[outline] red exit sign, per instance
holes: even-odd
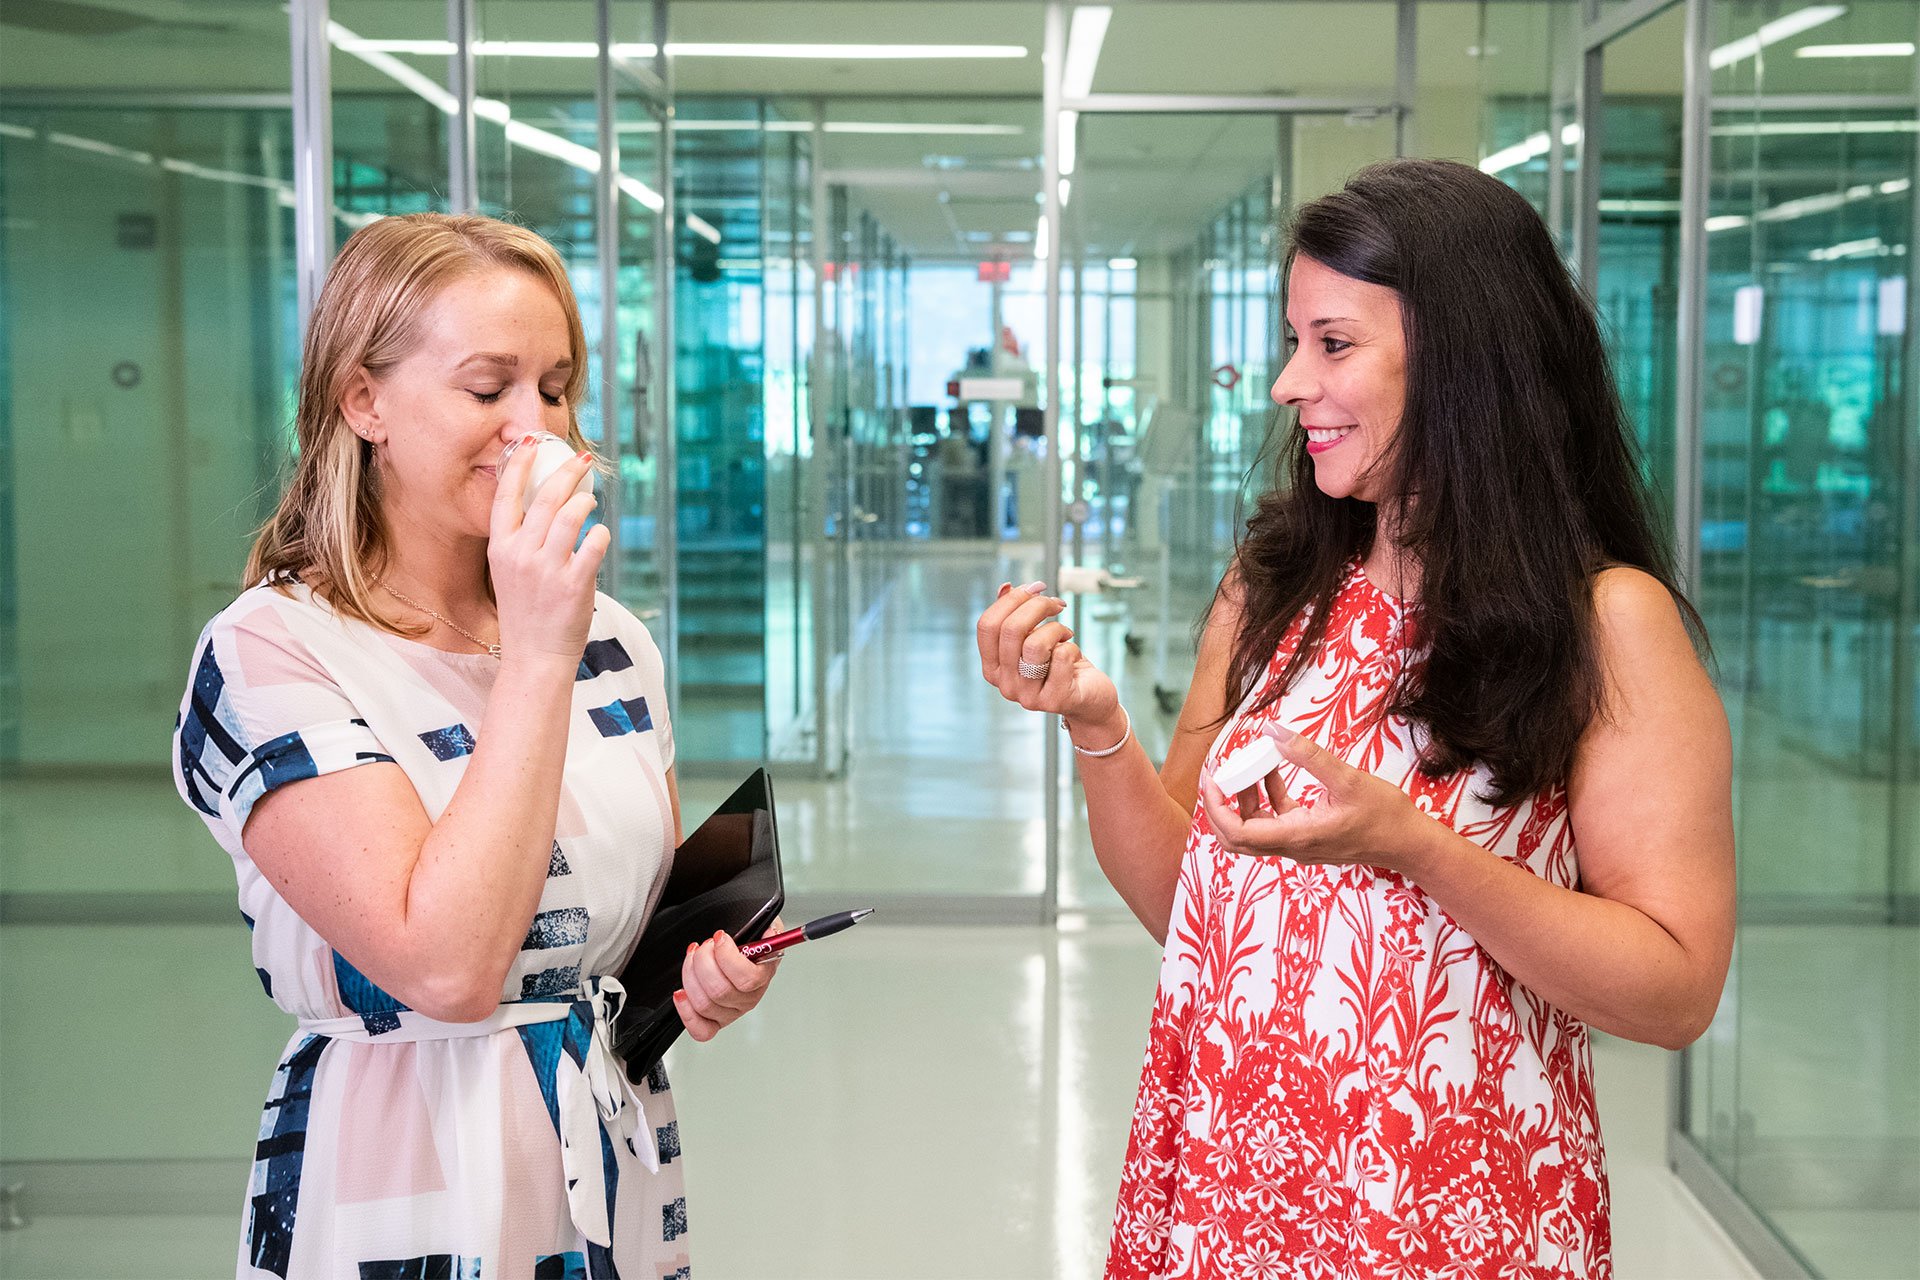
[[[998,261],[983,261],[978,264],[978,281],[990,283],[996,282],[1005,283],[1011,280],[1011,260],[1000,260]]]

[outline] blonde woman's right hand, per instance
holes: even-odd
[[[1003,585],[996,600],[981,614],[976,631],[983,677],[1009,700],[1031,710],[1061,715],[1076,725],[1098,726],[1118,717],[1119,702],[1114,682],[1087,659],[1073,640],[1073,632],[1057,617],[1066,609],[1064,600],[1042,594],[1044,584],[1035,583],[1020,587]],[[1048,664],[1044,680],[1021,675],[1019,665],[1023,660],[1031,665]]]
[[[498,608],[502,655],[509,658],[516,654],[549,656],[569,662],[579,661],[591,627],[597,571],[611,541],[611,531],[602,523],[581,539],[581,530],[597,505],[594,496],[572,492],[591,465],[590,455],[583,452],[556,470],[538,490],[531,505],[522,510],[522,499],[538,450],[522,446],[499,472],[491,517],[488,555]]]

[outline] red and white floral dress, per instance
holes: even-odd
[[[1428,1280],[1451,1277],[1606,1280],[1611,1274],[1608,1196],[1586,1027],[1518,984],[1420,889],[1391,871],[1235,856],[1220,847],[1202,811],[1196,808],[1173,908],[1107,1265],[1107,1280],[1166,1277],[1266,1280]],[[1356,562],[1333,603],[1322,650],[1291,691],[1258,717],[1239,712],[1213,747],[1208,767],[1276,720],[1407,791],[1422,809],[1472,841],[1554,883],[1575,887],[1579,875],[1563,786],[1555,786],[1511,807],[1493,808],[1475,796],[1489,782],[1484,767],[1433,780],[1415,769],[1421,730],[1380,713],[1407,656],[1403,604],[1374,587]],[[1305,628],[1298,621],[1278,648],[1264,679],[1277,679]],[[1289,793],[1310,803],[1321,790],[1306,773],[1289,779]]]

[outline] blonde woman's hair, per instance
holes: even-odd
[[[309,321],[303,352],[296,414],[297,462],[277,510],[259,531],[248,559],[242,588],[266,581],[280,587],[300,580],[326,599],[338,613],[392,629],[395,625],[372,600],[391,547],[380,515],[372,445],[353,433],[340,408],[351,377],[362,369],[379,378],[418,347],[420,317],[447,286],[465,277],[502,267],[527,271],[551,288],[566,316],[571,364],[564,392],[569,439],[575,449],[591,449],[580,433],[576,412],[588,379],[586,339],[573,292],[560,256],[548,242],[525,228],[483,216],[423,213],[377,219],[352,235],[335,259]]]

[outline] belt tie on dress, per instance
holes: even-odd
[[[612,1047],[614,1027],[626,1000],[625,989],[615,977],[599,975],[586,978],[575,990],[550,999],[504,1002],[486,1019],[470,1023],[443,1023],[410,1010],[396,1011],[399,1026],[375,1033],[360,1015],[331,1019],[301,1019],[301,1033],[363,1043],[395,1043],[482,1037],[524,1026],[565,1020],[553,1087],[570,1211],[575,1225],[587,1240],[604,1247],[611,1245],[611,1226],[600,1134],[625,1145],[653,1173],[661,1168],[654,1128],[648,1122],[641,1096],[633,1087]]]

